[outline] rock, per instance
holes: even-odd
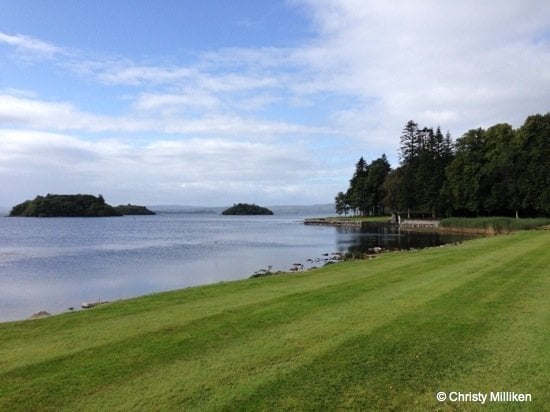
[[[38,319],[48,317],[52,316],[51,315],[49,312],[45,311],[41,311],[39,312],[34,314],[29,318],[32,319]]]
[[[109,301],[97,301],[95,302],[83,302],[81,305],[82,308],[87,309],[91,308],[104,304],[109,303]]]

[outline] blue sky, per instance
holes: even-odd
[[[0,206],[8,206],[44,193],[101,193],[110,203],[224,205],[243,201],[269,205],[331,203],[337,191],[345,190],[357,159],[363,155],[369,162],[385,153],[395,166],[400,132],[410,118],[425,126],[440,126],[457,138],[471,128],[490,126],[503,121],[519,127],[529,114],[548,112],[550,99],[550,8],[545,1],[531,0],[441,2],[437,0],[381,2],[372,0],[208,1],[137,1],[95,2],[3,0],[0,23]]]

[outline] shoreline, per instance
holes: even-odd
[[[306,225],[313,225],[339,227],[359,228],[359,229],[378,224],[390,225],[404,231],[441,233],[489,236],[514,233],[524,230],[548,230],[550,225],[535,226],[523,228],[521,227],[505,227],[490,223],[477,226],[458,225],[442,226],[442,220],[430,219],[404,219],[399,223],[392,223],[387,215],[380,217],[333,217],[307,218],[302,222]]]
[[[306,255],[296,260],[291,260],[286,264],[273,270],[287,274],[298,274],[313,269],[320,269],[330,260],[334,263],[339,261],[365,258],[370,260],[378,254],[396,250],[393,247],[373,244],[379,251],[370,250],[352,252],[349,257],[344,257],[347,253],[341,251],[337,252],[333,249],[327,249],[322,252],[330,252],[325,255],[318,254]],[[81,311],[81,303],[89,300],[90,296],[82,296],[76,299],[70,299],[64,307],[50,306],[48,302],[34,302],[39,304],[31,306],[29,311],[22,312],[20,316],[8,316],[0,322],[1,323],[23,321],[42,312],[48,312],[55,316],[62,314]],[[353,218],[321,217],[319,218],[304,218],[303,223],[357,228],[361,226],[380,223],[384,225],[390,225],[388,217],[374,218]],[[421,227],[417,224],[413,227],[400,226],[401,235],[405,232],[416,232],[441,233],[489,236],[512,233],[508,231],[499,232],[489,229],[454,227],[445,228],[440,226],[436,229],[432,226]],[[143,293],[131,296],[117,295],[105,295],[105,300],[113,301],[117,300],[145,296],[151,293],[162,293],[168,291],[184,289],[188,287],[195,287],[195,285],[185,286]],[[255,275],[262,277],[272,270],[270,268],[262,270],[262,264],[244,272],[238,277],[232,279],[246,279]],[[229,280],[220,280],[212,283],[200,284],[199,286],[224,282]],[[73,293],[68,295],[70,298],[74,297]],[[103,294],[100,295],[103,301]]]
[[[362,261],[366,262],[387,254],[394,254],[402,252],[420,251],[460,245],[463,241],[474,240],[472,239],[467,239],[457,242],[447,243],[440,245],[406,249],[398,249],[375,246],[363,252],[337,252],[325,253],[318,257],[305,259],[306,264],[298,263],[294,263],[289,269],[277,270],[271,272],[271,267],[264,269],[260,269],[251,274],[241,278],[229,280],[222,280],[212,283],[193,285],[174,289],[164,290],[134,296],[118,298],[103,301],[83,302],[81,304],[70,307],[59,312],[55,311],[51,313],[46,310],[40,310],[22,319],[0,320],[0,325],[11,323],[35,321],[41,319],[57,317],[64,315],[90,312],[94,309],[105,306],[109,306],[116,303],[120,303],[152,297],[168,293],[174,293],[183,292],[187,290],[213,287],[236,282],[243,282],[260,278],[287,277],[306,274],[322,270],[329,266],[342,263],[355,261],[358,262]],[[360,224],[364,222],[356,222],[356,224]]]
[[[510,236],[483,237],[451,248],[434,248],[382,256],[372,261],[351,261],[295,276],[277,276],[259,280],[249,279],[154,294],[112,303],[86,312],[0,325],[3,392],[0,396],[0,410],[68,409],[149,409],[153,403],[159,409],[289,409],[298,404],[313,409],[382,409],[390,402],[398,409],[407,409],[413,403],[422,410],[436,409],[442,405],[435,397],[435,388],[450,392],[459,381],[466,387],[481,388],[489,381],[499,388],[509,389],[511,375],[533,394],[532,407],[541,410],[548,402],[549,373],[538,365],[548,365],[546,324],[549,302],[548,231],[523,231]],[[517,364],[528,366],[518,371]],[[412,381],[416,392],[410,392]]]
[[[344,217],[305,218],[303,223],[307,225],[332,226],[337,227],[349,227],[362,228],[371,225],[381,224],[394,226],[400,229],[413,231],[417,229],[423,231],[437,231],[440,227],[440,220],[405,219],[400,223],[395,223],[391,222],[391,218],[387,216],[380,217],[354,217],[350,218]]]

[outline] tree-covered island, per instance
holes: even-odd
[[[137,205],[128,204],[126,205],[120,205],[115,207],[115,209],[123,215],[155,215],[156,213],[147,208],[148,207]]]
[[[114,207],[106,203],[102,195],[95,196],[87,194],[65,195],[49,194],[45,196],[38,196],[32,200],[28,200],[13,207],[9,216],[30,217],[105,217],[122,216],[126,214],[155,214],[144,207],[131,205]]]
[[[222,215],[273,215],[273,212],[267,208],[259,206],[254,204],[238,203],[227,209],[222,212]]]

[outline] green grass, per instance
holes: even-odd
[[[475,218],[446,218],[441,220],[440,227],[447,228],[480,229],[496,233],[503,233],[521,230],[528,230],[533,229],[550,224],[550,218],[523,218],[517,219],[509,217],[479,217]]]
[[[44,319],[0,324],[0,410],[7,410],[321,410],[544,410],[550,402],[550,231],[533,231],[468,241],[463,244],[420,251],[382,254],[374,260],[346,262],[306,273],[240,281],[153,295]],[[533,401],[525,404],[504,404],[438,403],[434,397],[437,391],[487,392],[512,391],[532,394]]]

